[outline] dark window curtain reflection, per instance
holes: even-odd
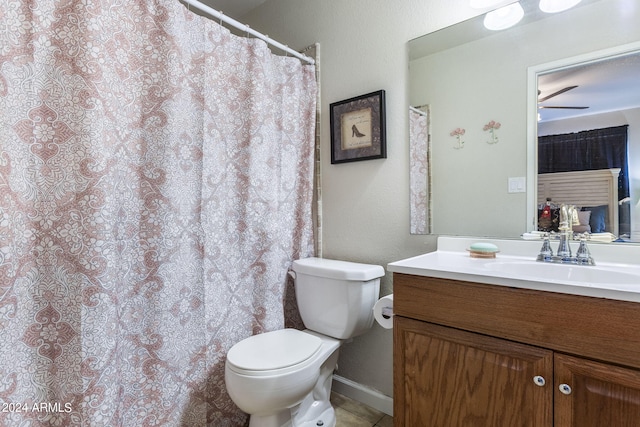
[[[629,196],[628,168],[627,155],[627,125],[622,126],[584,131],[576,133],[542,136],[538,139],[538,174],[546,173],[617,168],[621,169],[619,177],[619,200]]]

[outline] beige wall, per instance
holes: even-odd
[[[244,19],[250,26],[298,50],[318,42],[321,46],[321,123],[323,210],[324,221],[323,250],[326,257],[385,265],[390,262],[436,249],[434,236],[409,236],[407,77],[407,41],[428,32],[462,20],[478,12],[468,8],[466,0],[270,0]],[[330,165],[329,104],[380,89],[386,90],[387,159],[383,159],[335,165]],[[371,331],[343,347],[340,355],[338,374],[388,395],[392,396],[392,331],[383,329],[376,324]],[[390,274],[383,281],[381,294],[392,293]]]

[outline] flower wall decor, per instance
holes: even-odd
[[[496,133],[497,130],[501,127],[500,123],[493,120],[490,121],[490,122],[486,124],[483,128],[484,131],[490,131],[491,140],[487,141],[485,141],[489,144],[494,144],[498,143],[498,137]]]
[[[455,149],[460,149],[464,147],[464,141],[462,137],[465,133],[465,129],[461,128],[457,128],[451,132],[449,136],[456,137],[457,141],[457,146],[454,146]]]

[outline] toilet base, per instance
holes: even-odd
[[[335,411],[329,401],[314,401],[307,409],[305,413],[293,417],[292,427],[336,427],[336,422]]]
[[[336,427],[336,420],[335,411],[329,401],[314,401],[309,403],[305,400],[303,403],[293,408],[282,411],[276,414],[272,414],[263,416],[255,415],[251,415],[250,420],[249,427]]]
[[[290,409],[287,409],[276,414],[272,414],[263,416],[255,415],[251,415],[250,418],[249,427],[291,427],[291,416]]]
[[[333,371],[337,364],[339,352],[337,348],[321,366],[319,377],[313,390],[305,397],[301,403],[291,408],[281,411],[277,413],[263,416],[255,415],[251,415],[250,420],[249,427],[336,427],[336,422],[335,411],[331,404],[330,399]]]

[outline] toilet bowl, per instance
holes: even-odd
[[[384,275],[384,269],[380,266],[317,258],[309,258],[294,261],[292,268],[299,311],[307,330],[285,329],[268,332],[247,338],[236,344],[228,351],[225,366],[225,380],[228,393],[239,408],[250,415],[249,427],[335,427],[335,411],[330,404],[331,382],[342,341],[367,332],[373,322],[372,308],[379,296],[380,277]]]
[[[240,342],[229,351],[225,368],[225,378],[227,389],[232,399],[241,410],[251,415],[249,427],[262,427],[305,426],[305,419],[313,426],[321,425],[331,427],[335,425],[335,417],[329,402],[331,375],[336,364],[340,341],[306,330],[284,329],[253,336]],[[305,411],[300,410],[301,404],[310,394],[314,399],[304,406]]]

